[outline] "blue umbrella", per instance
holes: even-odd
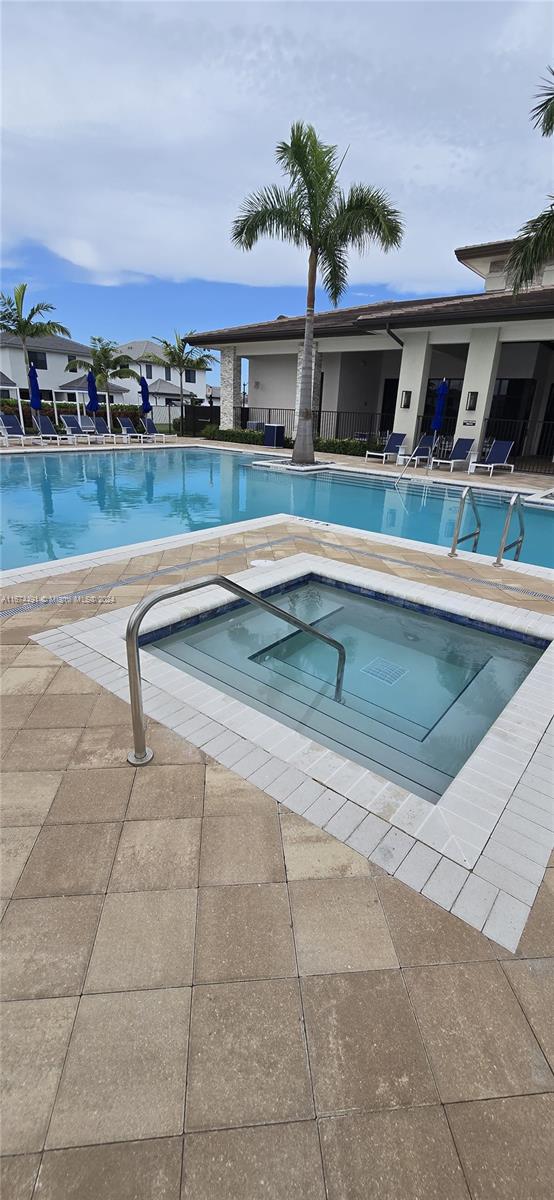
[[[140,376],[139,384],[142,400],[141,411],[143,415],[147,415],[148,413],[152,412],[152,408],[149,397],[149,391],[148,384],[144,376]]]
[[[37,410],[41,410],[41,395],[38,380],[37,370],[34,365],[31,365],[28,373],[29,382],[30,404],[32,409]]]
[[[438,432],[441,430],[444,417],[444,412],[449,389],[446,379],[443,379],[436,390],[435,401],[435,406],[431,428],[432,432]]]
[[[87,390],[89,399],[86,407],[86,411],[89,415],[98,411],[99,405],[95,376],[92,370],[89,370],[87,377]]]

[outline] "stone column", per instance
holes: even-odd
[[[221,397],[220,424],[221,429],[232,429],[234,425],[234,410],[241,406],[241,359],[237,354],[236,345],[222,347],[220,354],[220,393]]]
[[[470,456],[475,458],[480,454],[492,400],[501,346],[499,338],[500,331],[499,327],[480,326],[471,330],[470,339],[454,440],[461,437],[475,439]],[[477,393],[469,401],[472,407],[468,408],[468,393]]]
[[[312,411],[314,416],[319,403],[319,390],[322,371],[322,356],[317,347],[317,343],[314,342],[314,346],[312,368]],[[298,346],[297,359],[296,387],[295,400],[294,429],[294,437],[296,434],[300,405],[300,391],[303,361],[303,342]]]
[[[428,332],[405,333],[402,354],[394,423],[394,432],[406,434],[402,451],[411,451],[414,447],[418,433],[418,423],[424,409],[429,374],[431,351]]]

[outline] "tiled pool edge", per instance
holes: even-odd
[[[435,807],[310,739],[148,654],[142,653],[145,711],[292,810],[322,827],[384,869],[511,950],[516,948],[548,861],[551,806],[541,776],[547,772],[551,751],[552,690],[549,686],[554,647],[550,646]],[[331,577],[376,586],[394,594],[543,637],[553,636],[550,619],[532,612],[469,597],[311,555],[300,555],[232,575],[256,591],[312,570]],[[131,607],[35,635],[34,639],[118,696],[128,699],[123,632]],[[221,590],[212,588],[187,600],[167,601],[145,620],[145,629],[156,627],[173,614],[191,613],[221,604]],[[525,736],[517,722],[524,716]],[[470,819],[478,814],[482,827]]]

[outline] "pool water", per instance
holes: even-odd
[[[308,477],[252,467],[253,456],[235,452],[175,447],[157,449],[19,454],[0,455],[0,498],[2,506],[1,567],[10,568],[91,552],[279,513],[285,513],[445,546],[451,544],[461,489],[453,485],[429,483],[422,472],[421,481],[402,482],[397,489],[390,478],[326,471]],[[554,567],[553,508],[526,505],[522,561]],[[483,490],[476,493],[483,526],[477,551],[494,556],[497,552],[509,494]],[[468,505],[462,532],[471,532],[474,518]]]
[[[270,599],[277,605],[345,645],[346,657],[342,703],[334,700],[337,663],[337,650],[252,605],[233,605],[224,613],[165,636],[149,635],[149,652],[214,685],[432,802],[437,801],[542,654],[539,647],[410,608],[352,593],[314,578]]]

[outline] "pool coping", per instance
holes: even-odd
[[[544,639],[551,643],[435,806],[273,718],[157,658],[145,648],[140,652],[145,712],[295,812],[322,827],[396,877],[511,950],[516,948],[544,873],[552,844],[550,805],[540,763],[549,762],[553,716],[554,621],[547,615],[457,593],[313,554],[300,553],[273,563],[260,563],[229,577],[257,592],[310,573],[389,595],[467,619]],[[124,700],[129,700],[124,633],[133,605],[33,635],[33,639]],[[143,621],[144,633],[220,606],[229,594],[213,586],[188,596],[161,602]]]

